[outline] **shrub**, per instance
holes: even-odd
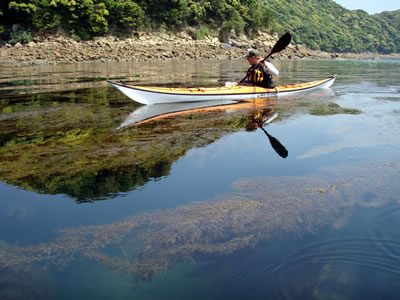
[[[21,43],[22,44],[28,43],[32,41],[33,41],[32,35],[31,32],[24,30],[19,30],[11,32],[9,42],[11,44]]]
[[[202,25],[195,31],[194,32],[193,38],[197,40],[201,40],[204,39],[209,36],[213,35],[214,31],[214,30],[211,26],[207,25]]]

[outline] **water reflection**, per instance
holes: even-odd
[[[172,103],[149,105],[145,105],[138,108],[127,116],[123,122],[116,128],[111,132],[114,133],[127,128],[131,126],[137,126],[142,124],[160,119],[164,119],[169,117],[194,113],[202,111],[213,110],[217,110],[223,108],[227,109],[231,106],[234,107],[240,102],[231,100],[225,100],[223,101],[207,101],[176,103]]]
[[[367,207],[384,207],[393,204],[394,197],[399,192],[397,186],[399,165],[389,164],[372,174],[369,167],[355,165],[332,167],[312,176],[265,177],[249,178],[236,181],[233,185],[234,191],[208,201],[185,205],[172,209],[134,215],[119,221],[108,224],[70,228],[58,230],[59,237],[53,241],[26,247],[13,246],[3,242],[0,246],[0,270],[7,271],[20,266],[28,267],[39,263],[54,265],[63,268],[69,266],[79,255],[99,262],[109,268],[125,275],[131,275],[138,280],[151,280],[153,276],[177,264],[195,260],[229,255],[289,233],[300,235],[314,232],[327,225],[337,229],[343,228],[349,220],[355,206]],[[390,240],[384,239],[375,239],[369,242],[380,246],[365,252],[368,243],[362,239],[337,238],[306,245],[275,264],[272,271],[281,290],[287,288],[288,280],[281,280],[300,265],[304,266],[321,263],[322,272],[324,266],[337,262],[351,262],[358,266],[376,271],[389,273],[399,279],[400,274],[391,264],[398,255],[382,255],[382,249],[391,249],[398,252],[400,242],[397,235]],[[380,196],[372,196],[367,201],[363,195],[372,191]]]
[[[288,152],[286,148],[274,137],[269,134],[264,127],[267,124],[271,122],[276,118],[277,118],[278,114],[271,109],[262,109],[250,115],[250,121],[246,126],[246,130],[251,131],[255,130],[259,127],[265,133],[268,138],[271,145],[277,154],[283,158],[285,158],[288,156]]]
[[[114,133],[132,126],[138,126],[142,124],[179,115],[179,116],[209,111],[243,110],[247,108],[248,122],[245,127],[247,131],[253,131],[259,128],[265,133],[268,138],[271,145],[278,155],[285,159],[288,155],[288,152],[284,146],[274,137],[269,134],[263,127],[278,117],[278,113],[273,111],[270,107],[274,106],[275,98],[263,98],[265,99],[237,101],[233,100],[209,101],[199,102],[175,103],[148,105],[140,107],[129,115],[122,124],[111,132]]]
[[[0,65],[0,95],[15,94],[30,94],[81,89],[107,87],[106,79],[115,80],[123,79],[141,85],[188,86],[188,85],[197,86],[222,85],[227,81],[241,77],[247,62],[243,60],[237,61],[211,61],[185,61],[184,63],[175,61],[120,62],[106,63],[83,63],[48,65],[48,64],[29,66],[24,66]]]
[[[65,194],[81,202],[112,198],[120,193],[131,191],[153,180],[169,175],[172,163],[182,157],[191,149],[206,146],[231,133],[244,130],[250,118],[262,110],[274,108],[283,120],[297,111],[297,106],[315,108],[311,95],[303,95],[297,102],[284,99],[261,99],[254,101],[207,103],[196,103],[197,107],[190,107],[186,104],[166,106],[140,107],[110,87],[102,87],[102,79],[106,77],[115,79],[120,77],[137,82],[147,80],[151,84],[152,74],[161,67],[147,63],[145,72],[134,64],[123,67],[106,64],[82,64],[12,68],[8,67],[1,70],[14,75],[1,77],[0,124],[0,180],[25,189],[47,194]],[[164,84],[169,85],[180,79],[182,84],[201,85],[206,79],[208,85],[234,78],[229,71],[240,68],[231,61],[216,63],[192,62],[182,68],[170,62],[161,64],[168,70]],[[281,157],[287,157],[287,149],[260,125],[273,148]],[[335,97],[330,90],[312,94],[317,99]],[[203,74],[211,73],[217,77],[208,77]],[[337,108],[334,113],[341,113]],[[311,101],[310,105],[303,102]],[[276,101],[280,101],[276,108]]]
[[[8,111],[0,116],[0,124],[0,159],[2,163],[0,179],[7,183],[46,194],[65,194],[81,202],[112,198],[122,192],[127,192],[143,185],[150,180],[168,175],[173,162],[185,155],[187,151],[195,147],[202,147],[214,142],[226,134],[241,130],[246,126],[247,110],[273,104],[267,100],[261,100],[257,102],[237,103],[231,106],[220,103],[211,108],[184,110],[188,107],[157,106],[149,107],[140,107],[134,111],[133,116],[142,118],[141,126],[125,130],[121,130],[131,124],[132,114],[119,126],[114,125],[124,116],[128,115],[127,111],[136,107],[131,100],[126,104],[119,93],[109,94],[112,89],[100,88],[94,89],[27,96],[9,97],[4,102],[3,111]],[[154,113],[156,109],[158,114],[175,111],[175,118],[165,119],[160,118],[155,122]]]
[[[244,110],[253,111],[257,111],[267,107],[271,107],[275,105],[275,97],[265,98],[254,100],[251,99],[238,101],[236,100],[225,100],[203,101],[194,102],[174,103],[159,104],[142,106],[137,109],[128,115],[126,119],[112,132],[116,132],[132,126],[137,126],[157,120],[165,119],[167,118],[192,114],[197,114],[203,112],[217,111]]]
[[[313,105],[304,102],[325,97],[329,100],[332,95],[327,91],[310,95],[303,95],[298,99],[280,99],[270,98],[237,102],[229,101],[143,106],[139,106],[111,88],[98,88],[63,92],[12,96],[5,97],[0,104],[3,112],[0,116],[0,159],[2,166],[0,173],[0,180],[22,188],[48,194],[65,194],[81,202],[109,199],[121,193],[131,191],[145,184],[149,181],[169,175],[172,163],[182,157],[191,149],[206,146],[231,133],[245,130],[252,118],[261,113],[267,116],[273,110],[279,113],[279,120],[287,118],[299,109],[327,106],[323,113],[344,113],[336,106],[327,105],[325,101]],[[286,148],[262,126],[258,127],[263,130],[276,153],[284,158],[288,156]]]

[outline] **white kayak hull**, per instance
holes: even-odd
[[[304,83],[284,85],[279,85],[273,88],[265,88],[253,86],[239,85],[231,87],[201,88],[177,88],[143,87],[135,86],[124,83],[119,83],[111,81],[107,81],[128,97],[136,102],[147,105],[165,103],[193,102],[202,101],[233,100],[255,99],[294,94],[322,88],[328,88],[332,86],[336,78],[336,75],[326,79]]]

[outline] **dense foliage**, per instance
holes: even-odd
[[[11,42],[27,42],[32,39],[31,30],[50,30],[60,28],[81,39],[88,39],[108,33],[129,33],[133,30],[153,30],[162,27],[170,31],[192,28],[193,37],[198,38],[211,33],[218,34],[222,37],[233,30],[238,34],[245,33],[250,35],[261,29],[281,33],[288,31],[292,33],[295,42],[305,44],[314,49],[319,49],[331,52],[363,52],[400,53],[400,10],[371,15],[361,10],[350,11],[337,4],[332,0],[293,0],[287,1],[277,0],[145,0],[3,0],[0,4],[0,34]]]
[[[74,34],[83,39],[87,39],[104,34],[110,30],[118,32],[127,32],[140,29],[151,30],[163,26],[169,29],[182,29],[188,26],[200,27],[206,26],[212,29],[229,30],[233,29],[239,34],[245,32],[249,34],[265,27],[272,22],[272,11],[268,9],[262,0],[216,0],[212,1],[200,0],[5,0],[0,5],[0,15],[3,14],[0,31],[4,31],[16,23],[22,24],[24,30],[62,28],[68,32]]]
[[[329,0],[316,0],[312,1],[294,0],[289,1],[275,0],[268,0],[268,5],[275,13],[275,17],[278,24],[276,28],[278,32],[290,31],[296,43],[302,43],[307,45],[314,49],[318,49],[330,52],[365,52],[400,53],[400,10],[371,15],[362,10],[357,10],[351,11],[344,8],[333,1]]]

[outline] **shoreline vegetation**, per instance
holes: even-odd
[[[279,38],[277,34],[271,34],[260,31],[255,39],[248,39],[245,35],[238,37],[233,34],[225,42],[221,42],[217,37],[207,37],[203,39],[193,39],[188,32],[183,31],[173,35],[161,32],[136,32],[135,37],[123,39],[113,36],[100,37],[94,40],[77,41],[63,33],[59,33],[35,36],[31,42],[24,44],[18,43],[14,45],[6,44],[0,47],[0,64],[14,65],[19,66],[28,65],[86,62],[121,62],[155,60],[200,60],[205,59],[226,60],[243,59],[247,48],[257,48],[263,56],[268,53]],[[313,50],[304,45],[297,44],[290,44],[285,50],[272,56],[273,58],[284,59],[365,59],[400,58],[400,54],[358,53],[330,53],[318,50]]]

